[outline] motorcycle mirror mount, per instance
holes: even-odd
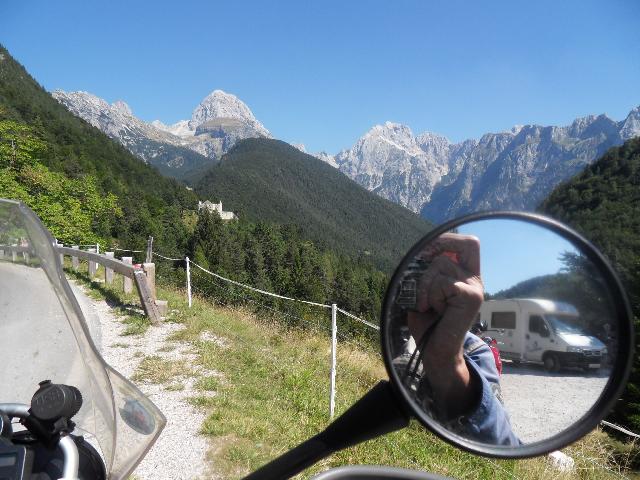
[[[490,457],[515,459],[537,456],[562,448],[589,433],[609,411],[622,392],[629,374],[632,362],[634,333],[630,306],[620,281],[608,262],[588,240],[561,223],[541,215],[516,212],[487,212],[473,214],[450,221],[434,229],[412,247],[393,274],[385,295],[381,318],[381,337],[382,355],[390,380],[380,382],[322,432],[247,476],[244,480],[264,480],[274,478],[289,478],[336,451],[408,426],[410,417],[415,417],[429,430],[452,445],[472,453]],[[507,411],[506,418],[511,414],[514,432],[521,438],[516,445],[508,446],[478,440],[441,422],[419,397],[416,378],[428,372],[429,364],[417,365],[422,357],[418,350],[426,346],[420,340],[406,338],[412,333],[407,326],[406,304],[412,304],[410,296],[419,294],[420,281],[414,281],[421,273],[415,269],[428,268],[430,261],[424,262],[425,252],[432,252],[445,234],[473,233],[477,227],[481,251],[491,253],[495,258],[481,258],[489,281],[492,261],[498,264],[500,253],[510,249],[518,250],[511,237],[524,236],[523,247],[529,247],[541,242],[558,248],[550,255],[574,261],[546,275],[541,275],[516,286],[533,284],[544,287],[536,293],[545,296],[533,304],[562,309],[564,322],[557,323],[573,330],[573,337],[592,338],[578,332],[578,324],[566,326],[567,322],[590,319],[589,315],[578,316],[576,308],[566,302],[566,292],[558,293],[564,282],[580,280],[596,290],[601,303],[595,306],[609,315],[601,320],[614,325],[612,331],[616,333],[614,358],[604,366],[606,359],[600,358],[602,374],[581,376],[573,366],[577,356],[567,347],[565,352],[550,353],[548,358],[561,359],[551,367],[567,367],[567,380],[554,372],[544,372],[541,368],[549,362],[528,361],[524,374],[538,383],[560,381],[565,385],[572,381],[589,382],[596,385],[594,396],[586,405],[580,417],[552,432],[528,432],[526,424],[518,425],[519,411],[510,411],[508,398],[494,401],[496,409]],[[381,477],[379,467],[360,467],[355,477],[353,469],[344,467],[323,472],[318,478],[365,478],[372,475],[376,478],[441,478],[436,475],[388,468]],[[414,388],[410,388],[403,372],[410,370],[404,362],[399,368],[397,358],[407,354],[407,345],[413,345],[408,351],[415,366]],[[528,263],[519,256],[520,265],[529,267],[540,262],[538,257],[544,249],[538,248],[522,248],[519,254],[528,256]],[[464,263],[465,252],[441,251],[437,252],[455,263]],[[491,305],[492,298],[499,298],[504,289],[493,296],[485,294],[483,305]],[[521,363],[511,353],[510,372]],[[489,335],[493,338],[504,334],[509,328],[502,328]],[[509,372],[504,372],[503,382],[508,383]],[[559,316],[548,314],[549,322]],[[532,424],[544,424],[538,417]],[[599,325],[589,324],[592,330],[597,330]],[[477,318],[468,320],[470,328]],[[511,334],[517,336],[518,329],[514,328]],[[559,397],[555,403],[561,404],[563,399]]]

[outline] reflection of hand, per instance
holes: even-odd
[[[408,322],[412,335],[419,341],[428,328],[432,327],[431,332],[423,349],[423,366],[437,405],[447,406],[446,415],[456,415],[467,410],[475,396],[469,394],[474,388],[462,353],[465,336],[475,319],[483,300],[483,288],[480,276],[480,241],[475,237],[449,233],[441,236],[421,253],[422,257],[431,262],[428,268],[419,279],[416,312],[408,312]]]

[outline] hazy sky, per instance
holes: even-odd
[[[124,99],[140,118],[168,123],[189,118],[194,107],[211,91],[218,88],[237,95],[278,139],[305,144],[308,150],[335,152],[350,145],[373,125],[389,120],[409,125],[415,133],[432,130],[457,141],[522,123],[565,124],[577,116],[605,112],[618,121],[640,102],[640,2],[612,0],[460,1],[447,0],[325,1],[162,1],[0,0],[0,41],[46,89],[87,90],[109,101]]]

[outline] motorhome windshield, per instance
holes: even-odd
[[[573,323],[579,318],[574,316],[548,314],[544,316],[555,332],[557,334],[565,333],[570,334],[580,334],[584,333],[577,327]]]

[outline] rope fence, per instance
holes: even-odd
[[[168,261],[185,261],[185,258],[172,258],[164,256],[155,252],[152,252],[153,256],[161,258]],[[142,253],[141,251],[140,253]]]
[[[252,287],[221,276],[206,269],[191,260],[186,260],[202,271],[219,279],[237,286],[259,293],[272,297],[285,300],[294,301],[324,308],[331,308],[331,305],[322,304],[314,302],[306,301],[280,295],[270,292]]]

